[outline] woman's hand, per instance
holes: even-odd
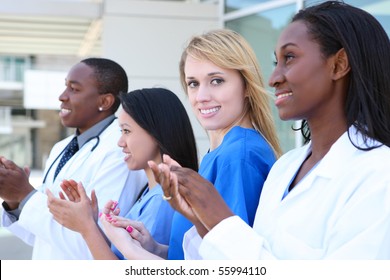
[[[184,199],[191,208],[194,214],[208,231],[212,229],[213,227],[226,218],[234,215],[214,186],[207,180],[193,170],[188,168],[183,168],[171,167],[171,177],[174,177],[179,187],[178,190],[179,195]],[[175,191],[174,195],[176,195]]]
[[[168,159],[168,163],[170,163],[170,158],[166,155],[164,155],[164,163],[157,165],[155,162],[151,161],[148,162],[149,166],[153,172],[155,179],[161,186],[163,190],[164,194],[163,199],[167,200],[172,207],[173,208],[185,216],[194,224],[198,222],[198,219],[193,211],[193,209],[179,192],[179,186],[177,178],[175,174],[170,172],[170,168],[181,168],[176,165],[169,165],[165,163],[165,160]]]
[[[152,253],[146,250],[141,246],[140,242],[135,239],[130,234],[136,230],[129,225],[124,228],[125,224],[127,224],[130,220],[119,217],[113,217],[110,215],[101,215],[100,220],[104,231],[106,235],[109,239],[127,259],[161,259],[158,255]]]
[[[198,232],[201,236],[211,229],[222,220],[233,215],[233,214],[213,185],[192,169],[180,167],[174,164],[168,155],[164,155],[164,163],[158,165],[151,161],[149,165],[153,172],[156,180],[162,187],[164,192],[164,196],[169,198],[169,202],[171,206],[189,219],[197,228]]]
[[[49,210],[53,215],[54,219],[62,225],[74,231],[84,234],[92,226],[96,223],[98,213],[97,200],[94,190],[91,194],[92,199],[89,199],[85,192],[85,190],[82,183],[77,183],[77,195],[74,195],[75,201],[70,201],[63,198],[56,198],[49,189],[45,190],[48,197],[47,201]],[[67,192],[74,192],[74,188],[72,190]]]
[[[126,229],[132,238],[139,242],[140,245],[146,250],[154,254],[158,254],[159,250],[159,246],[160,244],[155,241],[148,230],[146,228],[143,223],[138,221],[132,220],[118,216],[112,216],[107,218],[106,218],[113,226],[120,227]]]
[[[109,200],[105,205],[102,210],[102,214],[108,215],[112,215],[117,216],[120,214],[120,209],[116,206],[118,206],[118,202],[117,201]]]

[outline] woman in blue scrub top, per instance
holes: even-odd
[[[196,117],[208,134],[210,142],[209,152],[203,158],[200,166],[199,173],[214,185],[231,209],[235,213],[251,226],[253,223],[262,187],[270,169],[281,152],[276,134],[269,103],[269,97],[266,91],[255,54],[243,37],[231,30],[223,29],[212,31],[192,38],[182,54],[180,65],[180,72],[181,82]],[[134,223],[132,237],[139,241],[143,247],[163,258],[174,259],[184,259],[182,246],[184,233],[192,227],[192,223],[176,211],[173,218],[169,247],[153,241],[150,236],[141,225]]]

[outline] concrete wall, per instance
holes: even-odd
[[[162,1],[142,1],[108,0],[106,2],[103,19],[103,25],[102,44],[103,56],[119,61],[125,69],[129,76],[130,90],[140,88],[158,86],[168,88],[177,94],[187,109],[192,122],[197,140],[199,153],[201,157],[206,153],[209,146],[206,134],[193,115],[186,97],[180,85],[178,65],[183,48],[192,35],[202,33],[208,30],[220,27],[218,19],[218,6],[210,4],[189,3]]]

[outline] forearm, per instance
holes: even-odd
[[[82,235],[87,244],[88,247],[92,254],[94,259],[97,260],[116,260],[118,259],[114,253],[113,253],[107,240],[97,224],[95,222],[94,226],[92,226],[87,230]]]
[[[163,259],[167,259],[168,255],[168,247],[167,245],[163,245],[163,244],[156,243],[156,246],[154,248],[153,253]]]
[[[117,245],[117,247],[128,260],[157,260],[166,259],[167,253],[167,246],[166,246],[159,244],[158,249],[155,253],[152,253],[146,250],[140,246],[135,245],[133,242],[127,243],[129,242],[124,242],[118,247]]]
[[[195,226],[198,233],[201,238],[203,238],[208,232],[207,228],[200,222],[196,222],[195,224],[194,222],[194,226]]]

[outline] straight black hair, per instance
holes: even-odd
[[[125,112],[131,116],[137,124],[150,134],[159,144],[161,155],[166,154],[173,158],[182,166],[198,171],[198,159],[196,143],[191,123],[185,108],[179,98],[172,92],[163,88],[146,88],[136,90],[120,95],[121,104]]]
[[[318,43],[325,58],[333,55],[343,47],[347,55],[351,69],[349,76],[349,86],[347,94],[345,111],[347,118],[348,126],[354,125],[364,136],[365,147],[353,143],[358,149],[367,150],[377,147],[368,144],[368,138],[372,138],[390,147],[390,44],[388,35],[375,17],[363,10],[340,1],[326,1],[326,2],[301,10],[293,17],[292,22],[301,21],[306,24],[310,36]],[[310,130],[305,119],[303,120],[301,130],[306,142],[310,140]]]

